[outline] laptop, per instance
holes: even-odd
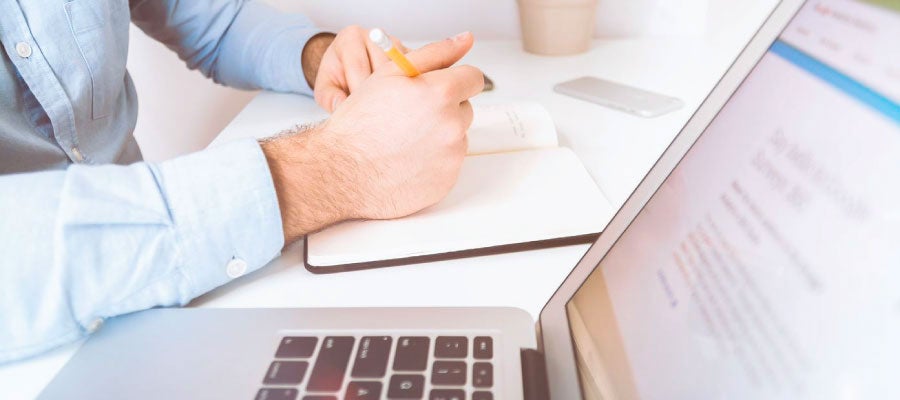
[[[526,311],[505,308],[319,309],[156,309],[112,319],[83,346],[40,395],[41,399],[407,399],[462,400],[517,399],[900,398],[900,245],[900,7],[896,1],[783,0],[555,294],[535,322]]]

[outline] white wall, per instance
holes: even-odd
[[[252,97],[253,93],[217,86],[195,71],[188,71],[177,57],[162,45],[151,40],[139,30],[132,27],[128,67],[135,81],[140,101],[140,112],[135,134],[148,160],[161,160],[201,149],[206,146]],[[461,31],[470,30],[480,39],[510,39],[519,37],[519,22],[515,0],[306,0],[265,0],[279,8],[308,15],[321,27],[332,30],[351,24],[383,27],[393,34],[406,40],[415,41],[443,38]],[[597,36],[678,35],[702,34],[707,28],[711,30],[728,28],[715,26],[717,10],[727,7],[731,11],[756,1],[769,2],[773,0],[600,0],[597,15]]]
[[[132,25],[129,52],[128,68],[135,82],[139,101],[139,111],[135,135],[147,160],[155,161],[167,159],[204,148],[227,124],[253,96],[252,92],[241,91],[217,85],[197,72],[188,70],[178,57],[164,46],[148,37]]]
[[[302,0],[269,0],[277,6],[292,12],[301,12],[309,16],[320,26],[330,29],[335,29],[352,24],[382,27],[394,34],[407,40],[425,40],[443,37],[467,30],[484,39],[514,39],[520,37],[519,22],[516,0],[381,0],[377,1],[353,0],[332,0],[328,1]],[[599,0],[596,15],[596,37],[697,33],[704,28],[703,22],[710,0]],[[733,0],[729,2],[738,5],[747,0]]]

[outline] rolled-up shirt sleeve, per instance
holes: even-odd
[[[72,166],[68,170],[0,176],[0,314],[0,362],[27,357],[84,336],[106,318],[153,307],[183,305],[194,298],[241,275],[253,271],[277,256],[283,245],[283,230],[275,190],[265,157],[255,140],[242,140],[161,163],[138,163],[128,166]]]
[[[196,1],[161,0],[130,0],[132,21],[148,35],[163,43],[179,55],[191,69],[197,69],[218,83],[242,89],[263,89],[282,92],[310,94],[311,90],[303,75],[301,60],[302,49],[311,37],[322,32],[306,17],[300,14],[283,13],[262,2],[246,0],[218,0]]]

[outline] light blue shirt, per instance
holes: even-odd
[[[301,51],[309,38],[320,31],[304,16],[279,13],[264,4],[238,0],[0,0],[0,168],[0,363],[33,355],[83,336],[96,329],[108,317],[159,306],[183,305],[197,296],[261,266],[276,256],[283,245],[282,220],[266,160],[255,140],[240,141],[158,164],[142,162],[132,134],[137,114],[136,95],[126,65],[129,21],[176,52],[188,65],[220,83],[234,87],[310,93],[301,69]]]

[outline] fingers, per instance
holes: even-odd
[[[359,27],[351,27],[347,30],[352,30],[351,37],[341,41],[337,47],[337,57],[344,68],[344,74],[351,94],[372,72],[372,64],[369,58],[379,53],[375,52],[370,52],[368,42],[365,37],[365,33],[363,29]]]
[[[363,30],[363,33],[359,40],[363,41],[366,45],[366,49],[368,53],[368,59],[370,63],[370,69],[373,71],[380,65],[390,61],[385,52],[370,40],[369,41],[368,37]]]
[[[461,65],[428,73],[425,77],[429,82],[437,87],[445,98],[457,101],[461,103],[482,92],[484,88],[484,75],[479,69],[469,65]]]
[[[398,49],[400,52],[405,54],[409,52],[409,49],[403,45],[401,41],[395,37],[391,36],[392,44],[393,42],[394,47]]]
[[[338,105],[361,86],[377,67],[385,63],[392,64],[383,50],[369,40],[365,30],[356,25],[343,29],[330,47],[323,59],[315,85],[315,98],[317,103],[328,112],[334,112]],[[480,71],[470,66],[449,68],[465,55],[472,47],[475,38],[467,32],[445,40],[427,45],[420,49],[409,52],[395,37],[390,37],[396,49],[407,53],[408,58],[422,73],[435,72],[428,80],[433,80],[443,98],[461,103],[482,91],[484,85],[483,76]],[[393,68],[385,68],[385,74],[399,73],[399,69],[394,65]]]
[[[390,61],[385,52],[370,40],[368,38],[368,31],[358,26],[351,26],[346,28],[347,36],[353,36],[345,40],[348,44],[339,46],[340,52],[339,57],[346,69],[345,75],[351,92],[374,71],[377,67]],[[396,48],[402,52],[407,54],[408,50],[397,38],[390,36],[390,38]],[[364,62],[368,62],[368,66],[364,68]]]
[[[317,84],[314,94],[315,101],[324,109],[331,114],[336,109],[337,105],[344,101],[347,97],[347,93],[339,86],[328,82],[321,84]]]
[[[431,43],[419,49],[408,52],[407,57],[418,70],[423,73],[447,68],[453,65],[465,55],[471,48],[474,42],[474,38],[471,33],[465,32],[448,39]]]
[[[322,63],[314,87],[314,99],[323,109],[330,113],[334,112],[337,105],[348,97],[348,88],[344,74],[342,73],[339,65]]]
[[[383,51],[369,41],[366,30],[358,26],[348,26],[340,32],[323,57],[315,84],[314,96],[317,103],[328,112],[333,112],[338,104],[344,101],[350,93],[358,88],[371,74],[375,67],[390,61]]]
[[[377,67],[390,61],[385,52],[368,39],[368,31],[358,26],[348,26],[340,32],[329,48],[320,65],[319,76],[328,79],[317,79],[315,87],[315,99],[325,109],[330,112],[351,93],[356,90],[372,73]],[[406,49],[396,38],[390,37],[395,46],[405,53]]]

